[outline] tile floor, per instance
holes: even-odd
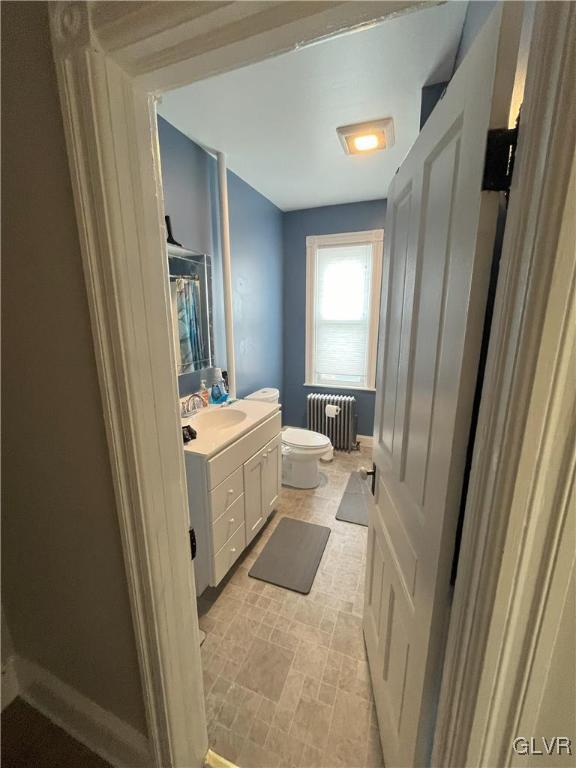
[[[350,454],[337,453],[333,462],[323,466],[323,484],[310,492],[283,488],[277,512],[220,589],[207,591],[199,601],[200,625],[207,634],[202,650],[210,747],[242,768],[379,768],[383,763],[361,628],[367,528],[334,520],[350,472],[371,462],[369,451]],[[300,595],[248,577],[248,571],[283,515],[329,526],[332,531],[310,594]]]

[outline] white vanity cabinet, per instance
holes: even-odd
[[[277,502],[281,477],[281,438],[278,434],[260,451],[244,464],[243,471],[244,477],[245,515],[246,546],[250,543],[262,527],[275,507]]]
[[[198,596],[209,586],[217,586],[264,524],[276,506],[281,482],[281,420],[279,410],[273,410],[272,414],[217,452],[208,456],[195,449],[193,442],[185,448],[190,523],[196,534],[197,552],[194,564],[197,592]]]

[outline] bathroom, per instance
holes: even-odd
[[[174,338],[188,488],[209,742],[212,750],[236,765],[384,765],[362,630],[368,515],[371,504],[372,439],[376,383],[376,362],[387,186],[452,74],[465,15],[464,4],[425,11],[162,94],[157,105]],[[181,330],[185,290],[194,292],[195,321]],[[411,59],[400,82],[390,74],[399,55]],[[378,143],[363,154],[353,142],[366,134]],[[202,339],[190,358],[190,335]]]

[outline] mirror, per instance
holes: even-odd
[[[170,301],[172,320],[172,332],[178,378],[179,391],[181,396],[200,389],[202,380],[206,380],[208,388],[218,379],[215,368],[225,369],[225,357],[219,337],[218,328],[224,324],[216,308],[222,303],[218,296],[218,265],[211,255],[189,250],[174,242],[170,243],[172,239],[167,216],[167,227],[169,235],[167,254],[170,282]]]
[[[212,296],[212,270],[211,257],[206,254],[196,254],[178,246],[168,245],[168,256],[170,280],[170,294],[172,314],[172,322],[177,370],[178,375],[196,372],[214,367],[213,301]]]

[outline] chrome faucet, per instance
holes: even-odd
[[[197,413],[199,409],[200,410],[207,405],[202,396],[198,393],[192,393],[186,400],[182,402],[181,407],[181,416],[183,417]],[[199,406],[194,403],[198,403],[199,401]]]

